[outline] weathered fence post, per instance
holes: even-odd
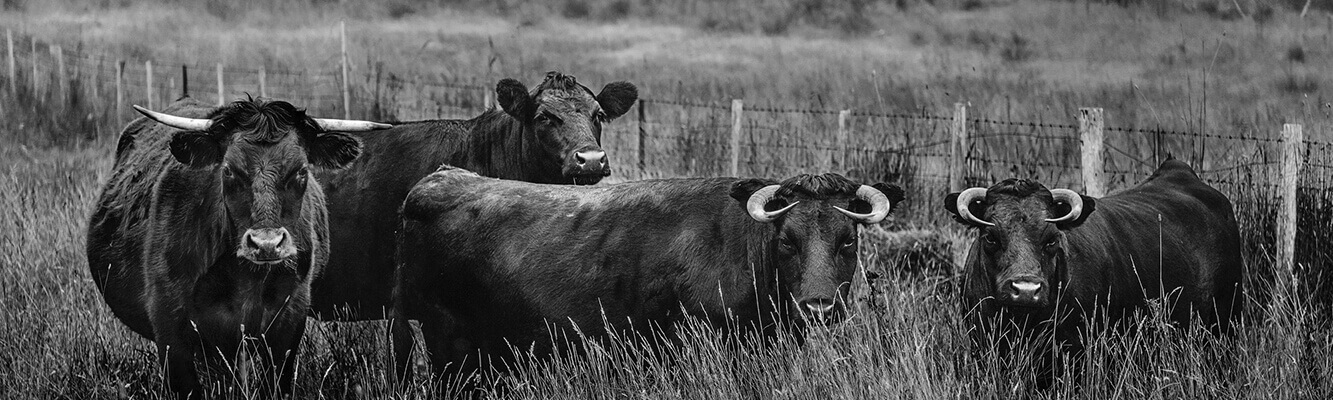
[[[266,71],[264,67],[260,66],[258,71],[259,91],[261,98],[267,98],[266,85]]]
[[[850,110],[841,110],[838,115],[837,151],[836,160],[836,169],[830,168],[834,172],[845,173],[847,168],[846,164],[847,144],[847,140],[849,132],[849,124]],[[834,158],[830,158],[832,163]]]
[[[57,65],[58,102],[63,108],[68,98],[68,80],[66,76],[66,69],[63,54],[63,50],[60,45],[51,46],[51,52],[55,57]]]
[[[960,192],[966,188],[964,174],[968,144],[966,124],[966,103],[959,102],[954,104],[954,109],[951,127],[951,140],[949,168],[949,182],[951,192]]]
[[[1080,108],[1078,117],[1079,125],[1079,133],[1081,138],[1082,168],[1082,173],[1085,195],[1093,197],[1101,197],[1105,196],[1104,167],[1104,124],[1102,108]]]
[[[17,82],[16,75],[16,62],[14,50],[13,38],[11,29],[7,29],[6,32],[7,44],[9,88],[11,95],[16,93]]]
[[[731,108],[732,112],[732,129],[730,143],[731,157],[730,172],[730,176],[739,177],[740,151],[740,140],[742,129],[742,122],[743,102],[739,99],[733,99]]]
[[[1284,124],[1282,134],[1283,151],[1282,155],[1281,186],[1280,190],[1281,204],[1278,215],[1277,259],[1278,267],[1276,276],[1279,292],[1283,294],[1293,294],[1298,282],[1295,272],[1294,258],[1297,224],[1297,187],[1300,170],[1305,161],[1303,134],[1301,124]]]
[[[38,67],[36,48],[36,41],[35,36],[30,36],[30,50],[29,57],[32,70],[32,73],[29,79],[32,91],[34,96],[39,96],[39,90]]]
[[[189,85],[187,65],[183,64],[182,63],[181,68],[182,88],[181,95],[183,97],[189,97]]]
[[[487,110],[491,108],[494,103],[493,96],[493,91],[489,90],[483,89],[483,110]]]
[[[646,147],[646,124],[645,101],[646,100],[640,99],[637,101],[638,115],[638,166],[640,173],[640,179],[644,178],[646,171],[645,149]]]
[[[217,87],[217,101],[219,107],[225,105],[225,95],[224,72],[222,63],[216,63]]]
[[[124,112],[123,104],[124,100],[123,83],[123,74],[125,65],[125,61],[121,59],[116,59],[115,76],[115,91],[116,89],[115,99],[116,103],[115,110],[118,126],[125,126],[124,117]]]
[[[145,62],[146,90],[148,109],[155,110],[155,99],[154,99],[152,64],[151,59]]]
[[[344,115],[344,119],[350,119],[350,93],[349,95],[347,44],[345,21],[340,21],[341,54],[342,70],[342,91]]]

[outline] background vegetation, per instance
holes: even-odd
[[[300,100],[320,115],[339,115],[337,21],[347,19],[355,96],[353,116],[391,120],[475,115],[483,91],[503,76],[534,84],[548,70],[568,71],[593,88],[614,80],[632,80],[652,99],[718,105],[737,97],[757,107],[946,115],[954,102],[970,103],[970,116],[1007,121],[1072,123],[1078,107],[1105,107],[1110,126],[1272,139],[1284,121],[1302,122],[1311,139],[1326,141],[1333,24],[1328,2],[1194,1],[809,1],[516,1],[57,1],[3,0],[0,25],[16,32],[20,52],[27,53],[24,37],[61,45],[92,68],[61,77],[84,93],[108,93],[111,61],[123,58],[131,68],[151,59],[165,72],[184,64],[204,73],[191,77],[193,93],[212,93],[211,66],[270,71],[270,96]],[[865,273],[857,288],[857,313],[845,324],[816,330],[804,347],[787,341],[763,350],[699,327],[665,359],[643,356],[635,338],[614,338],[553,360],[524,364],[520,375],[494,378],[512,398],[741,398],[756,394],[777,398],[1245,397],[1306,398],[1331,393],[1329,326],[1322,300],[1309,294],[1273,302],[1266,294],[1272,251],[1273,197],[1267,176],[1245,170],[1226,177],[1246,238],[1253,300],[1249,322],[1233,338],[1173,329],[1151,314],[1135,333],[1095,335],[1082,374],[1044,394],[1029,391],[1033,360],[1002,360],[969,352],[955,295],[956,266],[971,236],[937,217],[930,199],[863,237]],[[0,398],[157,398],[160,381],[152,345],[124,329],[109,313],[87,276],[82,244],[89,208],[110,168],[111,140],[130,116],[92,97],[52,97],[55,80],[45,79],[35,91],[21,64],[19,82],[4,82],[0,103],[0,180],[0,368]],[[298,378],[302,398],[422,397],[426,386],[396,386],[385,377],[383,331],[375,324],[311,323]],[[1305,263],[1317,271],[1329,226],[1323,169],[1310,168],[1302,202]],[[935,125],[905,125],[859,130],[866,142],[925,140]],[[1271,151],[1236,152],[1181,142],[1166,149],[1202,159],[1269,157]],[[777,123],[788,113],[759,113],[757,119],[776,133],[806,122]],[[257,89],[241,74],[229,77],[228,97]],[[1161,151],[1128,133],[1122,138],[1129,153]],[[908,196],[928,200],[942,185],[925,179]],[[156,82],[163,100],[174,96],[170,80]],[[987,170],[987,174],[1041,175],[1033,170]],[[131,87],[126,100],[142,103],[145,88]],[[666,130],[677,121],[662,117],[648,126]],[[762,172],[777,174],[816,167],[796,165]],[[828,135],[828,128],[808,128],[799,135]],[[629,132],[629,116],[611,130]],[[766,162],[779,162],[773,153],[755,153]],[[683,174],[675,166],[656,175]],[[430,100],[453,108],[420,106]]]

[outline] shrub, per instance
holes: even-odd
[[[1279,81],[1277,86],[1281,91],[1292,94],[1305,94],[1317,91],[1319,87],[1319,82],[1317,78],[1309,75],[1303,74],[1289,73]]]
[[[614,0],[604,8],[601,14],[601,19],[610,21],[614,21],[626,17],[631,13],[632,9],[631,5],[628,0]]]
[[[1003,60],[1011,62],[1021,62],[1026,61],[1033,57],[1035,53],[1031,48],[1029,40],[1016,33],[1012,33],[1011,38],[1003,43],[1000,54]]]
[[[1302,46],[1296,45],[1289,48],[1286,55],[1286,59],[1291,62],[1304,63],[1306,60],[1306,54]]]

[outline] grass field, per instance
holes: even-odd
[[[1004,1],[869,2],[862,22],[844,9],[801,9],[804,1],[730,2],[569,1],[537,5],[518,2],[428,2],[60,1],[7,0],[1,4],[0,27],[140,63],[146,59],[207,66],[217,62],[282,70],[331,71],[337,67],[337,21],[351,15],[365,16],[349,23],[354,74],[369,75],[377,64],[400,76],[444,75],[487,83],[511,75],[532,83],[550,68],[564,70],[595,86],[621,78],[638,83],[645,97],[713,101],[744,98],[748,104],[885,112],[927,111],[943,115],[955,101],[971,102],[973,115],[1028,121],[1071,121],[1078,106],[1105,106],[1112,126],[1161,126],[1179,130],[1272,137],[1283,120],[1305,121],[1310,138],[1328,141],[1328,76],[1333,76],[1333,17],[1320,5],[1305,16],[1281,6],[1261,22],[1254,7],[1241,19],[1189,0],[1128,7],[1080,2]],[[845,324],[815,329],[803,347],[786,340],[764,349],[696,326],[666,357],[645,357],[634,338],[612,338],[568,355],[519,365],[520,375],[490,378],[484,386],[504,398],[1131,398],[1322,398],[1333,392],[1333,334],[1321,302],[1301,296],[1272,302],[1265,293],[1271,247],[1247,247],[1252,314],[1234,336],[1217,338],[1200,331],[1178,331],[1151,314],[1130,333],[1092,336],[1082,374],[1039,394],[1029,389],[1032,360],[1005,360],[969,352],[952,273],[897,274],[913,267],[885,247],[902,247],[894,236],[877,231],[864,237],[864,268],[884,277],[856,287],[856,312]],[[23,93],[0,95],[0,228],[0,398],[161,398],[153,346],[115,321],[91,283],[82,249],[89,209],[110,168],[116,117],[94,102],[67,104]],[[301,398],[422,398],[432,384],[399,387],[386,377],[384,331],[374,324],[310,323],[297,376]],[[971,236],[955,228],[897,216],[891,226],[925,229],[949,260],[959,260]],[[1256,205],[1266,185],[1247,188],[1241,229],[1249,237],[1271,235],[1272,213]],[[316,110],[339,110],[314,93],[306,106]],[[909,199],[936,195],[911,191]]]

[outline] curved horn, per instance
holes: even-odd
[[[153,111],[133,104],[134,109],[148,118],[165,125],[184,130],[195,131],[207,131],[212,124],[212,120],[208,119],[187,118]]]
[[[1055,223],[1061,223],[1076,220],[1081,216],[1083,209],[1083,200],[1081,196],[1075,192],[1068,189],[1053,189],[1051,192],[1054,202],[1065,202],[1069,204],[1071,208],[1070,212],[1063,216],[1056,218],[1045,219],[1046,222]]]
[[[774,196],[780,185],[768,185],[754,192],[750,197],[747,203],[747,210],[753,219],[760,222],[770,222],[776,219],[800,202],[793,202],[787,206],[781,209],[773,211],[766,211],[765,206]]]
[[[981,219],[971,213],[969,206],[975,201],[979,201],[985,197],[987,192],[987,188],[974,187],[965,190],[958,195],[956,202],[956,208],[958,215],[966,221],[977,224],[987,226],[994,226],[995,224]]]
[[[314,118],[315,122],[325,131],[358,132],[393,128],[392,125],[361,120],[326,119]]]
[[[886,195],[880,191],[868,185],[861,185],[856,192],[856,197],[871,204],[873,209],[868,213],[863,214],[850,211],[834,205],[835,209],[852,219],[860,223],[868,225],[876,224],[885,219],[890,211],[891,205]]]

